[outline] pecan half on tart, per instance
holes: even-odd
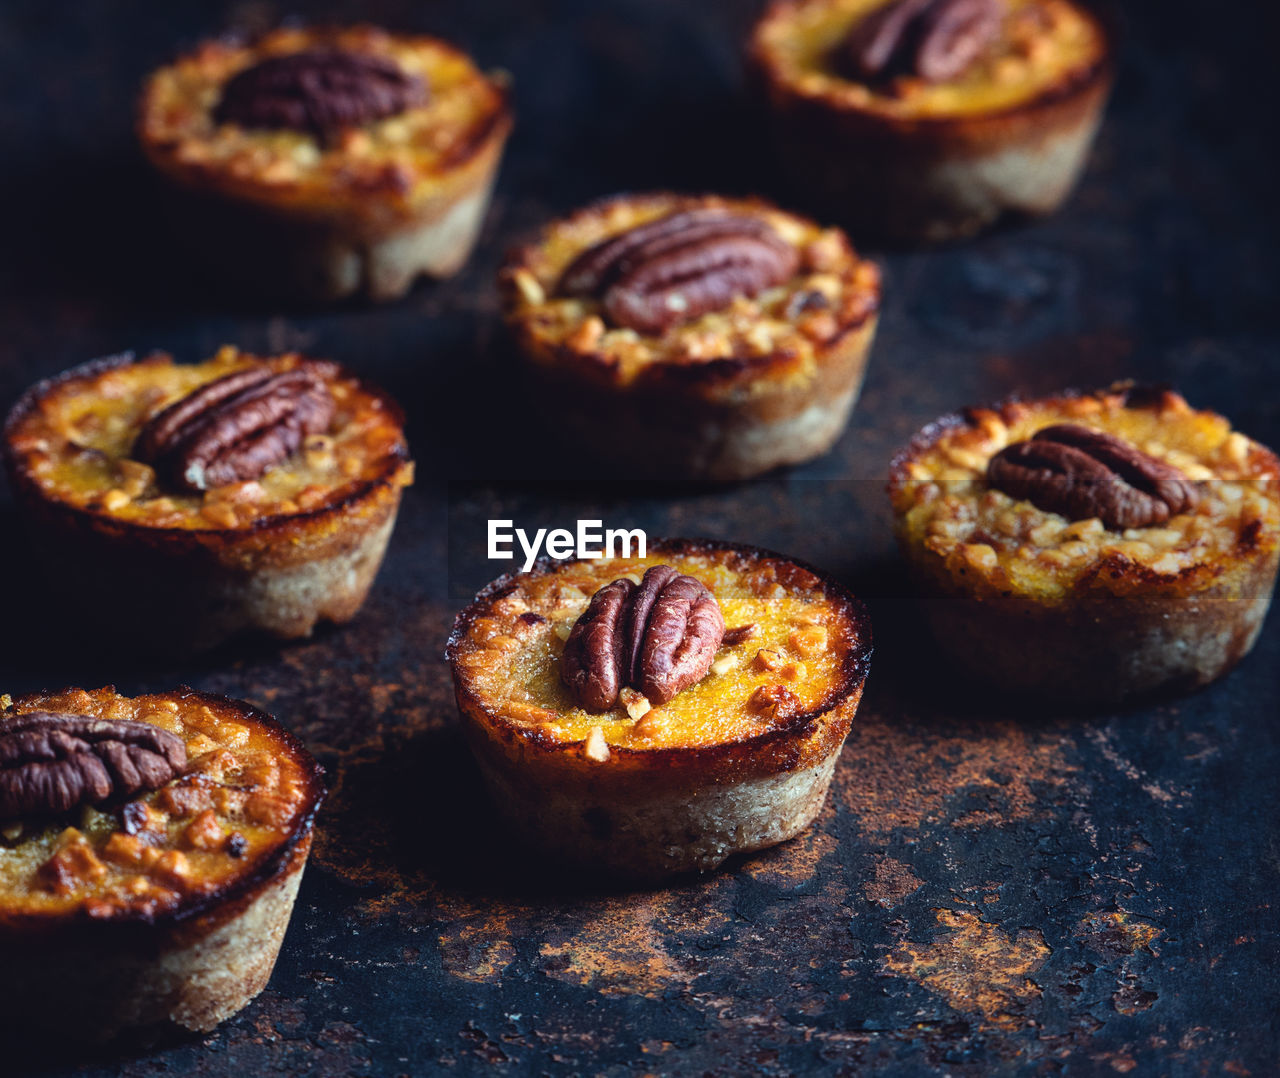
[[[1110,89],[1112,72],[1110,35],[1094,13],[1070,0],[776,0],[755,27],[750,50],[751,65],[772,118],[781,161],[799,187],[854,227],[897,241],[942,241],[970,235],[1008,213],[1045,214],[1060,206],[1081,173]]]
[[[202,257],[262,291],[324,301],[361,293],[377,301],[404,295],[418,276],[447,277],[463,265],[477,238],[512,119],[504,84],[480,72],[463,52],[436,38],[393,34],[368,26],[347,28],[284,28],[249,43],[222,39],[208,42],[150,76],[141,99],[138,132],[147,159],[186,196],[177,200],[182,229]]]
[[[594,456],[632,474],[739,480],[823,454],[840,436],[859,391],[877,321],[880,291],[878,268],[856,255],[843,234],[759,201],[659,194],[610,198],[546,226],[537,242],[512,252],[500,275],[505,315],[543,398],[541,406],[568,438],[587,441]]]
[[[320,767],[306,750],[272,718],[240,701],[187,689],[128,698],[109,687],[0,698],[0,948],[5,976],[0,979],[0,1027],[53,1029],[74,1039],[105,1040],[130,1030],[169,1024],[205,1032],[247,1005],[266,985],[281,945],[311,844],[313,820],[324,794]]]
[[[796,562],[756,548],[692,540],[651,541],[647,557],[539,564],[532,572],[500,577],[458,616],[447,648],[458,702],[472,749],[507,824],[522,839],[572,865],[638,880],[713,869],[730,856],[775,845],[803,831],[821,810],[837,759],[859,703],[871,656],[870,624],[860,603],[832,580]]]
[[[1041,692],[1077,702],[1109,703],[1136,696],[1196,688],[1223,675],[1253,647],[1269,606],[1280,556],[1280,459],[1214,413],[1194,410],[1175,392],[1119,385],[1095,392],[1005,403],[948,416],[924,429],[892,463],[890,489],[900,547],[924,589],[926,614],[941,647],[968,673],[1014,692]]]
[[[226,347],[206,362],[181,366],[160,353],[136,362],[129,355],[90,363],[34,387],[15,405],[4,427],[5,457],[16,501],[52,583],[74,600],[78,619],[104,627],[143,650],[178,653],[207,648],[249,629],[285,640],[307,636],[321,619],[342,624],[356,615],[376,575],[396,518],[402,491],[413,479],[399,408],[381,391],[352,377],[336,364],[288,354],[263,359]]]

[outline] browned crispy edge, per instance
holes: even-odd
[[[146,157],[158,169],[171,179],[182,182],[195,192],[250,203],[258,210],[276,216],[290,216],[286,199],[260,197],[265,189],[261,185],[236,179],[216,164],[180,162],[173,157],[170,144],[156,142],[147,138],[143,122],[150,91],[149,75],[138,98],[135,121],[135,133]],[[460,173],[474,162],[479,166],[481,158],[499,153],[515,122],[509,87],[479,72],[495,96],[494,108],[479,119],[446,157],[433,170],[418,173],[418,179]],[[385,185],[366,185],[346,193],[354,205],[363,199],[372,202],[382,197],[402,194],[399,185],[389,179]],[[344,30],[363,29],[385,33],[366,23],[350,27],[320,25],[308,27],[307,32],[314,41],[323,41]],[[431,43],[457,55],[471,59],[463,50],[440,38],[429,35],[390,35],[408,43]],[[239,42],[250,48],[255,47],[256,39]]]
[[[280,751],[300,764],[308,782],[307,799],[285,838],[245,873],[210,893],[189,897],[173,909],[158,914],[137,910],[117,911],[108,917],[90,917],[81,910],[65,912],[9,914],[0,908],[0,941],[11,935],[13,942],[32,943],[55,933],[63,938],[80,932],[95,937],[104,932],[130,932],[138,934],[139,944],[173,941],[183,942],[204,936],[246,909],[269,885],[298,868],[297,859],[313,829],[315,817],[326,795],[325,771],[293,733],[268,714],[246,702],[181,686],[169,693],[153,694],[184,700],[197,699],[219,714],[233,713],[239,720],[265,729]],[[62,690],[28,693],[15,698],[12,705],[38,705],[48,697],[75,690],[70,687]]]
[[[749,70],[774,107],[802,129],[814,123],[824,132],[884,140],[899,149],[909,143],[923,159],[968,151],[982,152],[1023,135],[1057,127],[1087,111],[1097,96],[1108,91],[1114,75],[1114,32],[1109,21],[1089,4],[1074,4],[1094,21],[1104,42],[1100,54],[1032,97],[1000,109],[973,115],[902,118],[858,106],[832,94],[799,94],[774,65],[761,42],[759,30],[767,23],[786,18],[809,0],[773,0],[755,24],[747,49]]]
[[[497,599],[510,592],[521,577],[543,575],[569,563],[543,557],[529,574],[508,572],[488,585],[457,616],[444,653],[452,668],[458,706],[465,719],[514,766],[552,770],[558,782],[636,784],[656,793],[662,783],[685,789],[692,782],[700,785],[738,781],[815,764],[836,749],[847,734],[855,706],[868,674],[872,652],[871,624],[864,605],[829,575],[805,563],[754,546],[703,539],[651,539],[648,554],[683,555],[727,551],[750,564],[773,560],[789,574],[808,573],[816,580],[815,586],[853,625],[856,645],[842,657],[843,678],[820,704],[768,732],[708,746],[641,749],[610,745],[610,759],[602,765],[582,758],[579,744],[561,742],[538,728],[509,721],[466,686],[455,663],[459,646],[474,621]]]
[[[615,368],[600,352],[574,348],[563,342],[551,351],[533,335],[528,318],[515,314],[516,290],[514,275],[518,269],[527,268],[534,252],[545,242],[546,224],[533,239],[510,249],[499,272],[498,282],[504,310],[504,317],[525,356],[546,356],[552,361],[544,364],[559,376],[587,382],[591,386],[631,393],[649,392],[715,399],[727,396],[736,388],[750,382],[763,382],[775,374],[783,375],[796,356],[788,350],[761,355],[730,356],[697,363],[655,363],[648,366],[633,383],[623,386],[614,375]],[[682,194],[669,191],[624,192],[596,200],[561,219],[567,223],[599,215],[616,205],[631,202],[676,200],[677,207],[701,204],[704,199],[724,197],[749,209],[791,213],[758,196],[738,197]],[[881,294],[877,287],[875,298],[859,318],[842,320],[835,335],[821,345],[815,345],[815,355],[819,366],[850,334],[878,316]],[[849,242],[853,264],[864,261]],[[790,214],[806,221],[803,215]]]
[[[1025,406],[1053,406],[1086,397],[1103,398],[1123,394],[1125,408],[1159,409],[1164,400],[1186,401],[1168,388],[1138,385],[1131,381],[1121,381],[1107,387],[1090,390],[1067,388],[1050,397],[1028,398],[1016,393],[988,406],[971,406],[943,416],[926,425],[891,459],[887,489],[891,497],[904,486],[914,482],[908,475],[908,467],[918,457],[934,448],[945,435],[960,428],[976,428],[976,412],[989,411],[1008,421],[1016,409]],[[1262,550],[1262,530],[1258,521],[1242,530],[1233,552],[1215,564],[1203,563],[1187,566],[1175,574],[1159,573],[1121,556],[1111,555],[1101,559],[1078,579],[1072,591],[1082,596],[1094,591],[1093,582],[1103,577],[1127,588],[1143,588],[1152,596],[1157,588],[1165,594],[1177,593],[1204,586],[1224,573],[1232,560],[1241,565]],[[1280,460],[1271,449],[1252,441],[1251,456],[1261,479],[1280,480]],[[1021,607],[1025,601],[1009,596],[1009,605]]]
[[[365,479],[347,493],[311,510],[263,517],[242,528],[209,528],[191,529],[156,527],[112,517],[109,513],[71,505],[49,498],[11,446],[11,432],[49,392],[77,379],[91,379],[107,371],[132,364],[163,363],[172,358],[157,352],[138,362],[131,352],[93,360],[35,384],[22,396],[9,413],[3,428],[3,457],[17,499],[36,506],[66,532],[92,535],[117,545],[138,550],[152,550],[175,556],[201,553],[229,562],[251,552],[259,557],[274,551],[287,562],[286,552],[306,551],[306,539],[321,540],[326,535],[340,531],[346,517],[362,509],[372,510],[380,502],[394,502],[398,493],[393,479],[409,460],[408,449],[402,438],[398,451],[380,463],[375,474]],[[361,390],[378,397],[397,424],[403,428],[403,411],[383,390],[358,379]],[[335,365],[340,378],[355,377],[346,369]]]

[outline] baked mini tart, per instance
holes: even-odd
[[[64,1038],[104,1040],[138,1028],[172,1025],[205,1032],[247,1005],[267,984],[287,926],[312,840],[313,820],[324,794],[321,769],[296,739],[267,715],[242,702],[186,689],[128,698],[109,687],[0,698],[0,951],[5,957],[5,976],[0,979],[0,1024],[12,1029],[53,1029]]]
[[[758,200],[660,193],[611,197],[546,226],[535,242],[511,252],[500,275],[504,312],[539,392],[540,405],[567,440],[591,446],[591,454],[630,474],[722,479],[742,479],[825,453],[839,437],[858,394],[877,321],[880,292],[878,269],[855,254],[844,234]]]
[[[851,225],[897,241],[941,241],[970,235],[1008,213],[1045,214],[1057,209],[1076,182],[1099,124],[1113,74],[1108,30],[1086,7],[1069,0],[774,0],[753,30],[750,61],[773,122],[781,162],[799,187]]]
[[[456,620],[447,650],[467,737],[507,824],[520,839],[573,865],[640,880],[714,869],[728,857],[784,842],[806,828],[818,813],[861,696],[871,654],[870,624],[861,605],[834,581],[794,561],[755,548],[702,541],[670,540],[650,543],[647,557],[540,563],[532,572],[503,576],[484,589]],[[611,611],[619,632],[633,633],[636,671],[621,656],[612,676],[600,647],[610,636]]]
[[[460,269],[475,244],[512,119],[504,82],[479,71],[464,53],[437,38],[391,34],[367,25],[345,28],[281,28],[250,42],[226,39],[211,40],[149,76],[141,99],[137,133],[148,160],[180,191],[178,227],[204,262],[213,262],[234,279],[267,291],[323,301],[362,293],[377,301],[403,295],[419,275],[445,277]]]
[[[210,647],[246,630],[284,639],[308,636],[319,621],[346,622],[356,615],[379,568],[411,470],[399,408],[379,390],[354,378],[336,364],[288,354],[262,359],[227,346],[206,362],[181,366],[162,353],[135,362],[129,355],[89,363],[32,387],[11,411],[4,429],[5,458],[15,499],[53,586],[76,606],[78,621],[110,629],[110,636],[145,650],[178,653]]]
[[[939,644],[964,671],[1014,693],[1039,693],[1044,698],[1107,703],[1142,695],[1195,688],[1223,675],[1253,647],[1270,602],[1280,555],[1280,460],[1212,412],[1194,410],[1173,391],[1118,387],[971,409],[928,425],[892,463],[890,489],[900,547],[925,592],[924,610]]]

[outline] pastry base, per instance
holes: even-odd
[[[1224,572],[1212,586],[1190,592],[1156,583],[1121,596],[1099,588],[1071,597],[1058,607],[1037,607],[1025,601],[982,602],[926,580],[923,614],[942,651],[965,674],[996,686],[1004,693],[1097,705],[1198,689],[1224,675],[1250,651],[1257,639],[1272,598],[1280,550],[1273,549]]]
[[[712,871],[731,856],[760,850],[791,839],[808,827],[821,810],[842,746],[842,740],[822,761],[801,770],[706,787],[680,799],[666,790],[652,795],[635,789],[621,795],[612,790],[593,796],[575,788],[531,789],[480,757],[480,767],[504,822],[521,842],[549,852],[558,860],[594,874],[603,872],[622,879],[648,881],[681,874]]]
[[[81,623],[92,631],[109,632],[105,642],[149,654],[179,656],[211,648],[243,633],[257,633],[280,639],[308,637],[321,620],[342,624],[354,617],[364,601],[381,564],[401,501],[399,487],[378,487],[364,501],[285,526],[287,533],[275,541],[251,530],[190,533],[174,530],[151,534],[143,528],[116,530],[107,522],[78,520],[38,501],[24,506],[36,556],[42,561],[50,584],[82,613]]]
[[[364,229],[347,227],[342,222],[298,220],[204,194],[174,193],[171,216],[200,252],[200,263],[256,293],[298,301],[320,303],[360,296],[379,303],[403,297],[419,277],[444,278],[456,273],[470,256],[485,218],[496,173],[496,166],[476,185],[445,205],[432,204],[431,211],[417,218],[393,224],[370,235]]]
[[[174,1025],[196,1032],[207,1032],[243,1008],[267,986],[294,904],[311,842],[310,835],[297,847],[284,868],[250,897],[231,900],[231,910],[218,910],[172,927],[129,924],[78,925],[35,934],[14,945],[4,945],[5,976],[0,983],[0,1012],[10,1027],[55,1031],[59,1037],[98,1042],[113,1039],[126,1032]]]
[[[856,240],[870,236],[901,243],[941,242],[969,237],[1007,215],[1043,215],[1056,211],[1080,179],[1110,90],[1110,74],[1105,65],[1072,91],[996,115],[911,121],[840,109],[830,102],[802,99],[773,84],[767,90],[780,162],[797,189],[820,209],[849,227]]]
[[[681,374],[654,378],[651,384],[628,388],[588,383],[585,379],[539,365],[532,373],[540,378],[531,388],[570,444],[592,446],[592,457],[623,477],[733,481],[751,478],[779,467],[804,462],[828,452],[842,434],[860,392],[877,319],[873,316],[846,334],[819,357],[817,375],[807,379],[772,379],[765,373],[726,393],[701,392],[680,382]]]

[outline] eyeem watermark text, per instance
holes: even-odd
[[[492,519],[488,521],[487,557],[493,560],[510,560],[516,558],[515,547],[517,541],[524,554],[523,572],[532,569],[542,550],[550,557],[557,560],[626,557],[646,557],[646,533],[640,529],[605,529],[602,520],[578,520],[576,532],[565,529],[539,529],[531,536],[523,529],[514,527],[514,520]]]

